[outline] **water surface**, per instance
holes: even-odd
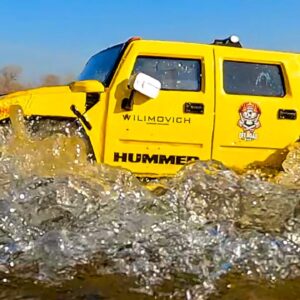
[[[73,124],[64,124],[54,133],[49,131],[49,124],[39,124],[39,120],[27,124],[23,122],[22,112],[16,107],[11,110],[11,127],[1,128],[0,186],[0,261],[1,299],[300,299],[300,195],[299,191],[300,169],[300,148],[296,145],[290,150],[281,170],[267,170],[255,169],[239,174],[215,161],[201,161],[185,166],[172,178],[165,178],[156,181],[158,188],[151,191],[146,187],[154,182],[141,181],[127,170],[88,162],[85,146],[79,131],[73,130]]]

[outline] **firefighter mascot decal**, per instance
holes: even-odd
[[[238,126],[242,128],[243,132],[240,133],[240,137],[242,140],[249,141],[256,140],[257,138],[257,133],[254,131],[262,126],[259,120],[261,113],[259,106],[255,103],[250,102],[246,102],[241,105],[239,109],[239,114],[240,118],[238,122]]]

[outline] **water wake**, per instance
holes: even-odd
[[[86,158],[85,145],[79,137],[59,134],[44,138],[29,137],[19,107],[13,107],[11,113],[13,133],[2,146],[0,161],[0,276],[5,284],[18,280],[30,280],[55,285],[75,277],[83,266],[92,266],[96,275],[124,274],[135,281],[135,291],[161,296],[160,287],[167,282],[179,282],[167,295],[189,299],[204,299],[216,290],[216,282],[224,275],[235,272],[256,279],[276,280],[300,277],[300,195],[298,187],[300,177],[299,150],[297,146],[292,149],[283,165],[284,170],[271,182],[261,180],[258,176],[246,174],[239,175],[217,162],[198,162],[186,166],[173,178],[159,180],[163,187],[159,193],[151,192],[127,170],[89,163]]]

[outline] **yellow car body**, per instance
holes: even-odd
[[[248,49],[213,44],[209,45],[192,43],[132,39],[125,43],[107,49],[95,55],[87,64],[78,81],[65,86],[45,87],[0,96],[0,119],[7,119],[10,105],[18,104],[22,107],[26,116],[39,116],[47,118],[71,119],[78,118],[84,128],[93,150],[96,161],[126,168],[140,176],[163,176],[175,174],[181,167],[189,161],[197,159],[206,160],[214,159],[222,162],[229,167],[244,168],[253,163],[263,164],[276,164],[282,157],[284,150],[299,139],[300,131],[300,54]],[[153,100],[138,92],[133,93],[129,83],[130,76],[138,72],[143,72],[161,81],[162,85],[157,97]],[[123,103],[131,97],[132,102],[129,108]]]

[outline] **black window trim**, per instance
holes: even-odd
[[[146,55],[138,55],[135,60],[135,62],[131,74],[133,74],[134,69],[136,62],[138,58],[155,58],[162,59],[179,60],[192,61],[196,61],[199,63],[200,69],[199,80],[200,78],[199,84],[200,82],[199,89],[195,90],[177,89],[171,89],[161,88],[161,91],[181,92],[203,92],[203,69],[204,71],[203,64],[203,59],[191,58],[184,58],[169,56],[164,56]]]
[[[274,63],[259,61],[246,61],[240,60],[224,59],[222,64],[223,90],[224,92],[229,95],[236,95],[238,96],[243,95],[251,97],[259,97],[278,98],[282,98],[286,97],[287,93],[286,84],[284,73],[284,68],[280,62],[274,62]],[[224,63],[226,62],[240,63],[251,64],[257,64],[264,65],[277,66],[279,67],[280,75],[281,80],[283,84],[283,95],[280,96],[276,95],[257,95],[253,94],[237,93],[230,93],[225,90],[224,79],[225,78],[224,73]]]

